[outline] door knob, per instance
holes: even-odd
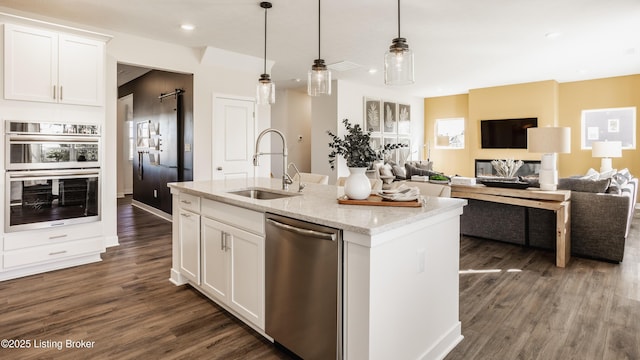
[[[222,171],[224,169],[222,167],[218,166],[217,169],[218,171]]]

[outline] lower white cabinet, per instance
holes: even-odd
[[[232,309],[262,329],[264,328],[264,237],[237,228],[212,219],[203,218],[201,228],[202,252],[202,284],[203,290],[213,297],[228,305]]]
[[[179,235],[180,257],[180,262],[179,267],[182,275],[196,284],[200,285],[200,215],[196,213],[180,208],[178,216]]]
[[[264,331],[264,300],[265,296],[264,279],[264,250],[265,246],[263,213],[183,193],[174,194],[174,250],[172,275],[172,281],[177,284],[188,282],[197,289],[224,307],[238,315],[247,323]]]

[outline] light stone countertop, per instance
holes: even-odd
[[[252,199],[227,192],[252,187],[268,188],[277,191],[281,191],[281,179],[259,178],[232,180],[213,180],[171,183],[167,184],[172,189],[232,205],[262,212],[268,212],[367,235],[374,235],[397,228],[410,223],[463,207],[467,202],[461,199],[434,197],[425,197],[423,207],[370,206],[338,204],[337,199],[343,195],[343,188],[331,185],[307,184],[300,195],[270,200]],[[289,188],[288,192],[297,194],[298,185],[296,181]]]

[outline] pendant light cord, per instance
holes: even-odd
[[[400,0],[398,0],[398,38],[400,38],[401,37],[400,32]]]
[[[321,41],[321,0],[318,0],[318,15],[319,13],[318,22],[318,59],[322,58],[321,57],[320,47]]]
[[[267,50],[267,8],[265,8],[265,30],[264,49],[264,65],[263,74],[266,74],[266,68]]]

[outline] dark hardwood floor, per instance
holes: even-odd
[[[8,281],[0,282],[0,339],[30,340],[31,349],[0,349],[1,359],[288,359],[287,355],[189,286],[176,287],[168,281],[171,258],[171,223],[130,206],[126,198],[118,203],[118,230],[120,246],[108,249],[102,262]],[[574,257],[566,269],[555,268],[554,253],[479,239],[463,238],[461,244],[460,314],[464,340],[447,356],[447,360],[480,359],[640,359],[640,216],[636,216],[627,244],[624,262],[620,265]],[[55,348],[57,341],[94,341],[92,349]]]

